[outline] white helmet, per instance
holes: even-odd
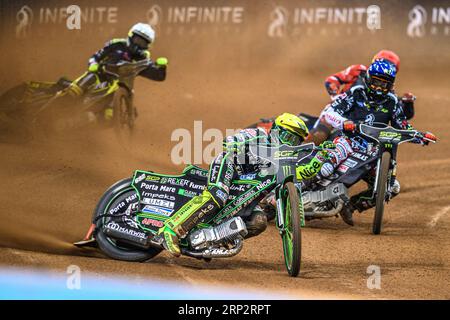
[[[128,37],[128,44],[131,45],[134,43],[131,40],[134,35],[136,35],[142,38],[148,42],[148,44],[150,44],[154,42],[155,38],[155,32],[153,28],[149,25],[144,23],[137,23],[129,30]]]

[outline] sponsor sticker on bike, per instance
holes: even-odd
[[[343,164],[349,167],[353,168],[357,166],[358,162],[352,159],[349,159],[349,158],[345,160]]]
[[[106,227],[109,229],[114,230],[120,233],[128,234],[128,235],[142,239],[146,239],[147,237],[145,233],[136,231],[134,230],[123,227],[116,223],[112,221],[108,223]]]
[[[243,184],[239,185],[232,184],[230,187],[231,192],[232,191],[245,192],[248,187],[248,186]]]
[[[217,197],[219,197],[223,202],[227,202],[226,201],[228,197],[226,193],[220,190],[217,190],[216,193]]]
[[[142,212],[146,213],[150,213],[158,215],[166,216],[170,216],[173,212],[175,210],[155,206],[147,205],[142,209]]]
[[[247,174],[239,176],[239,180],[254,180],[256,178],[257,174],[255,173],[253,174]]]
[[[160,228],[163,227],[164,223],[163,221],[153,219],[149,218],[144,218],[141,223],[144,225],[148,226],[152,226]]]
[[[151,198],[153,199],[146,198],[141,201],[145,204],[150,205],[157,206],[170,209],[173,209],[175,205],[175,202],[161,199],[157,199]]]
[[[146,175],[144,174],[139,175],[141,176],[136,177],[134,181],[136,184],[140,182],[145,179]]]
[[[180,195],[191,198],[195,197],[198,194],[192,191],[180,188],[178,191],[178,195]]]
[[[346,173],[349,169],[349,167],[344,164],[342,164],[338,167],[338,171],[342,173]]]
[[[151,175],[148,175],[145,180],[148,181],[154,181],[152,182],[160,181],[161,179],[160,177]]]
[[[191,169],[190,172],[191,175],[194,175],[199,176],[203,178],[206,178],[208,174],[208,172],[207,171],[203,171],[198,169]]]
[[[144,197],[141,202],[145,204],[149,204],[150,199],[154,199],[155,198],[167,200],[171,201],[175,201],[176,200],[175,196],[164,194],[160,194],[143,191],[142,194],[143,198]]]
[[[351,155],[354,157],[363,161],[364,161],[368,160],[368,156],[360,153],[355,152]]]
[[[223,183],[221,182],[219,182],[218,185],[218,187],[223,189],[227,192],[229,192],[229,187]]]

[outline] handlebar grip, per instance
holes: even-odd
[[[345,121],[343,125],[343,130],[349,132],[353,132],[355,131],[357,126],[356,125],[353,121]]]

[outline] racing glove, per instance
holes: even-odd
[[[404,102],[408,103],[412,103],[416,100],[416,96],[415,96],[411,93],[406,93],[402,96],[401,100]]]
[[[163,67],[167,67],[168,63],[168,59],[164,57],[160,57],[156,59],[156,65],[159,66]]]
[[[319,145],[322,149],[332,149],[336,148],[336,145],[331,141],[327,141],[329,140],[325,141]]]
[[[428,145],[430,141],[431,142],[436,142],[437,140],[437,138],[433,133],[429,132],[425,132],[423,135],[422,141],[424,145]]]
[[[419,133],[414,141],[415,142],[422,145],[427,145],[431,142],[435,142],[437,141],[437,137],[432,133],[430,132],[427,132],[423,133]]]
[[[343,126],[343,130],[347,132],[354,132],[356,129],[356,125],[353,121],[349,120],[345,120],[347,121],[344,121]]]
[[[325,82],[325,86],[328,93],[332,98],[338,94],[339,89],[336,85],[336,84],[329,82]]]
[[[336,148],[336,146],[333,142],[329,141],[325,141],[319,145],[319,150],[316,155],[316,158],[323,162],[331,160],[330,159],[330,152],[331,150]]]
[[[413,118],[414,116],[414,102],[416,99],[416,97],[411,93],[405,93],[402,97],[400,102],[402,102],[400,104],[403,110],[404,115],[405,115],[408,120]]]
[[[99,68],[99,64],[96,62],[92,63],[91,63],[88,68],[88,71],[94,73],[98,72]]]

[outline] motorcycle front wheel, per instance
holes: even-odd
[[[372,233],[377,235],[381,233],[383,218],[385,202],[385,197],[388,181],[388,174],[391,158],[390,152],[383,152],[381,162],[378,170],[378,179],[376,187],[377,192],[376,195],[376,203],[375,212],[372,229]]]
[[[295,277],[300,273],[301,257],[301,227],[300,210],[299,206],[301,205],[297,188],[292,182],[287,182],[281,191],[283,207],[283,212],[282,212],[284,223],[282,231],[282,239],[285,264],[290,277]]]
[[[136,111],[133,105],[131,95],[126,88],[121,87],[114,93],[113,106],[113,120],[114,130],[120,142],[125,143],[125,144],[130,143],[133,136],[135,124],[136,115]]]

